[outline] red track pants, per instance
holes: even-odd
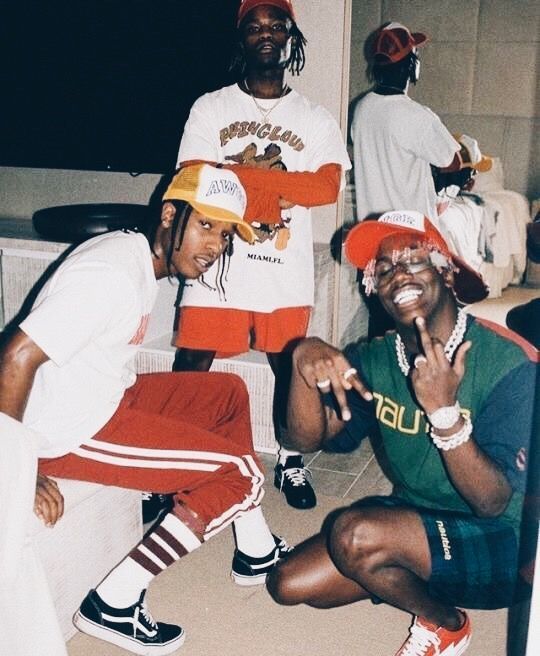
[[[220,530],[241,514],[259,504],[264,493],[262,486],[264,479],[261,465],[253,450],[248,393],[243,380],[234,374],[189,372],[147,374],[138,376],[136,383],[127,390],[114,416],[91,440],[65,456],[40,461],[39,472],[50,476],[88,481],[145,491],[167,493],[174,492],[182,503],[196,513],[206,526],[205,539]]]

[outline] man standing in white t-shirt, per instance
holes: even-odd
[[[391,22],[376,30],[370,45],[370,74],[376,86],[356,104],[351,129],[353,152],[357,218],[360,222],[369,216],[400,208],[417,211],[426,216],[438,227],[437,198],[430,165],[449,171],[460,169],[459,151],[461,147],[435,113],[408,96],[409,85],[418,82],[420,65],[418,49],[426,44],[428,37],[420,32],[413,33],[401,23]],[[392,324],[376,301],[370,303],[369,337],[383,334]]]
[[[234,168],[257,207],[248,207],[245,219],[252,220],[258,239],[249,249],[236,242],[224,285],[217,290],[203,280],[186,285],[181,302],[174,370],[209,370],[215,356],[225,357],[246,352],[252,348],[266,353],[276,380],[274,399],[274,422],[279,439],[279,426],[285,427],[285,413],[291,370],[291,350],[296,341],[305,336],[314,299],[313,241],[310,207],[334,203],[344,184],[344,171],[351,167],[339,126],[328,111],[291,89],[285,81],[285,70],[297,75],[304,67],[304,38],[296,23],[293,7],[289,0],[243,0],[238,11],[238,49],[234,62],[238,83],[201,96],[193,106],[180,144],[178,167],[194,160],[205,160]],[[317,502],[308,478],[301,454],[281,448],[275,472],[275,485],[283,492],[290,506],[301,509],[312,508]]]
[[[417,49],[425,45],[429,37],[421,33],[411,33],[407,27],[393,21],[380,28],[374,36],[371,50],[370,71],[376,86],[356,105],[351,131],[354,148],[354,165],[357,211],[358,221],[369,215],[403,207],[421,212],[437,225],[436,194],[429,165],[452,170],[459,168],[459,159],[455,157],[461,147],[440,120],[430,109],[413,100],[407,95],[410,83],[417,84],[420,65]]]

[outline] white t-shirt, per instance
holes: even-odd
[[[148,241],[143,235],[118,231],[93,238],[76,248],[57,269],[40,292],[28,317],[19,326],[51,358],[38,369],[23,419],[24,424],[42,436],[39,457],[53,457],[62,455],[90,439],[114,414],[127,388],[135,382],[134,368],[131,364],[142,341],[158,289]]]
[[[339,163],[345,171],[351,167],[342,135],[335,120],[326,109],[313,103],[293,90],[281,99],[257,99],[257,103],[269,113],[265,122],[252,97],[243,92],[236,84],[202,96],[193,105],[180,145],[178,162],[200,159],[222,163],[263,164],[291,171],[315,171],[326,163]],[[198,281],[187,281],[181,303],[186,306],[229,308],[265,312],[287,307],[312,306],[314,297],[313,242],[310,210],[299,205],[282,212],[283,228],[264,234],[261,242],[249,245],[239,239],[234,239],[234,251],[224,284],[225,296]],[[204,281],[214,287],[216,265],[204,277]]]
[[[429,164],[441,167],[449,166],[460,146],[434,112],[403,94],[391,95],[382,95],[370,92],[356,105],[351,131],[354,148],[354,172],[358,221],[369,215],[395,209],[420,211],[438,225],[436,208],[437,198]]]
[[[485,220],[485,208],[477,204],[470,198],[460,196],[451,199],[443,205],[444,209],[439,217],[439,229],[451,250],[459,256],[476,271],[480,271],[483,260],[482,253],[482,245],[485,240],[483,236]]]

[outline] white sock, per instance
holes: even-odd
[[[142,590],[147,588],[154,576],[131,558],[129,555],[114,568],[106,578],[97,586],[96,591],[106,604],[115,608],[126,608],[137,602],[140,596]]]
[[[266,521],[262,513],[262,508],[258,506],[245,514],[234,520],[234,529],[236,540],[236,545],[239,550],[248,555],[254,557],[261,557],[270,553],[275,547],[275,541]]]
[[[292,451],[287,449],[282,446],[279,447],[278,458],[278,463],[284,465],[286,461],[286,459],[290,456],[295,456],[302,455],[300,452],[296,451]]]
[[[172,513],[168,513],[160,523],[132,550],[128,556],[117,565],[97,587],[96,591],[106,604],[116,608],[125,608],[132,605],[138,601],[142,590],[146,589],[154,577],[178,559],[196,549],[202,544],[194,533],[177,517]]]

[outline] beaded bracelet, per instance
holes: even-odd
[[[459,431],[447,437],[442,437],[436,434],[432,428],[430,434],[435,445],[439,449],[446,451],[453,449],[468,441],[472,433],[472,423],[470,417],[464,417],[464,424]]]

